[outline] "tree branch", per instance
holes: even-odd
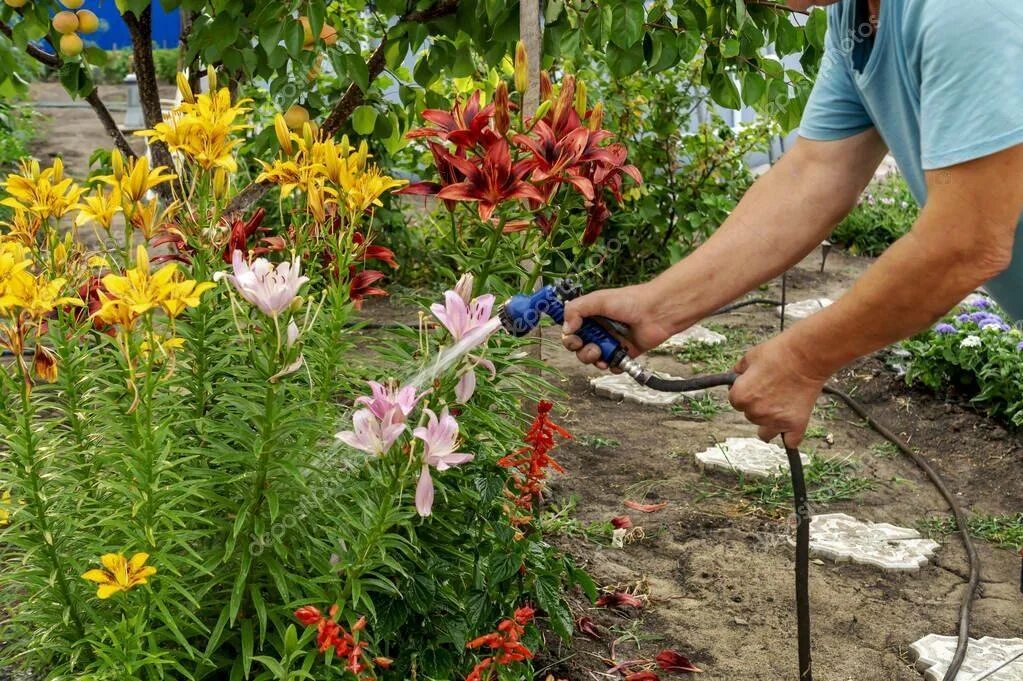
[[[352,82],[338,101],[322,124],[321,130],[328,135],[334,135],[345,123],[355,109],[363,103],[365,94],[356,83]],[[404,23],[423,23],[446,16],[457,10],[459,0],[441,0],[433,5],[422,10],[408,12],[400,18],[396,25]],[[268,183],[252,182],[236,195],[227,207],[226,212],[241,212],[264,196],[272,186]],[[386,64],[385,54],[388,42],[388,37],[386,32],[367,62],[368,80],[370,84],[382,73]]]
[[[136,155],[105,104],[99,96],[98,89],[94,87],[92,91],[84,98],[94,110],[114,144],[127,158],[134,159]],[[26,47],[26,54],[42,64],[51,68],[59,70],[63,65],[63,60],[56,54],[48,52],[30,42]],[[0,23],[0,32],[13,41],[13,29],[5,23]]]

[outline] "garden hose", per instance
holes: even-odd
[[[822,391],[841,400],[879,434],[895,446],[924,472],[952,510],[969,561],[970,577],[961,601],[956,652],[942,681],[955,681],[967,653],[973,603],[980,580],[980,560],[970,535],[965,515],[948,486],[934,468],[889,428],[872,417],[863,406],[845,392],[826,384]],[[611,369],[621,369],[642,385],[657,391],[681,393],[734,384],[738,377],[734,372],[684,379],[663,378],[644,368],[632,358],[611,331],[621,333],[623,325],[609,320],[586,318],[575,333],[584,343],[596,345],[601,353],[601,358]],[[793,483],[794,506],[797,520],[795,570],[800,681],[812,681],[810,610],[808,579],[809,571],[809,533],[811,517],[799,450],[785,446]],[[567,281],[560,280],[531,294],[519,294],[508,300],[498,314],[505,332],[524,337],[539,325],[545,314],[559,324],[564,324],[565,303],[581,294],[580,288]],[[754,299],[721,310],[729,311],[747,305],[774,302]]]

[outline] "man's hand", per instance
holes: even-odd
[[[621,288],[597,291],[568,302],[566,306],[562,341],[566,348],[575,352],[580,361],[586,364],[594,364],[602,369],[608,369],[607,364],[600,360],[600,349],[594,344],[584,345],[583,340],[573,334],[580,328],[585,317],[603,317],[626,324],[630,330],[626,336],[619,337],[630,356],[635,357],[660,344],[678,330],[670,328],[665,322],[664,316],[656,310],[656,295],[649,284]]]
[[[813,408],[827,378],[805,358],[788,346],[788,337],[784,334],[751,349],[733,369],[741,375],[731,389],[728,398],[735,409],[744,413],[749,421],[759,426],[758,436],[765,441],[769,441],[783,433],[786,447],[797,447],[803,439]]]

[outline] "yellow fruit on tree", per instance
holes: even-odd
[[[53,17],[52,22],[53,27],[59,34],[67,35],[75,33],[79,27],[79,19],[73,12],[67,11],[63,11],[58,13]]]
[[[91,34],[98,30],[100,25],[99,20],[96,14],[89,10],[80,10],[75,13],[79,22],[79,31],[84,34]]]
[[[337,42],[339,37],[337,29],[329,24],[325,24],[322,28],[320,34],[320,39],[328,46],[334,46]]]
[[[62,36],[59,43],[60,51],[63,56],[71,58],[76,57],[82,53],[84,49],[84,41],[75,33],[71,33]]]
[[[80,8],[84,5],[85,0],[61,0],[61,4],[70,10],[76,10]]]
[[[22,8],[27,4],[28,0],[4,0],[5,4],[13,8]]]
[[[303,46],[306,49],[311,49],[315,43],[315,38],[313,34],[311,24],[309,18],[305,16],[300,16],[299,20],[302,25],[304,35]]]
[[[300,130],[310,119],[309,111],[300,105],[296,104],[290,107],[284,114],[284,120],[290,130]]]

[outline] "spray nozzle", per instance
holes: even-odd
[[[582,292],[580,287],[566,280],[559,280],[531,294],[519,294],[510,298],[500,311],[499,315],[503,328],[514,336],[525,336],[538,327],[545,314],[559,324],[564,324],[564,303],[580,296]],[[617,367],[629,358],[621,344],[597,319],[587,318],[576,334],[585,342],[597,345],[601,350],[602,360],[613,368]]]

